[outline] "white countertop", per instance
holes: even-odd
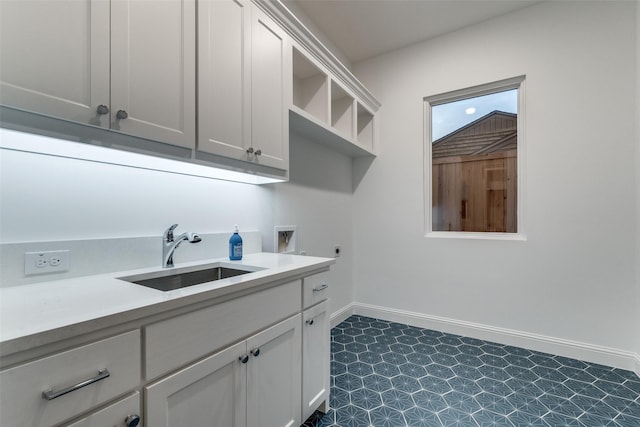
[[[246,254],[241,261],[230,261],[224,258],[185,263],[177,263],[174,269],[219,263],[229,267],[258,271],[238,276],[166,292],[127,282],[117,278],[166,270],[159,267],[117,272],[10,287],[0,288],[0,344],[4,355],[122,323],[159,313],[164,311],[251,288],[297,275],[328,267],[334,263],[335,259],[268,253]]]

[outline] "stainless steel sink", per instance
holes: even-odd
[[[163,291],[169,291],[209,282],[220,280],[253,272],[249,270],[243,270],[222,266],[208,266],[204,268],[194,269],[166,270],[140,275],[118,278],[121,280]]]

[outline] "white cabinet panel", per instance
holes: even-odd
[[[140,331],[136,330],[63,352],[0,372],[0,426],[17,426],[42,427],[56,424],[79,414],[118,396],[136,387],[140,381]],[[107,369],[110,376],[50,400],[44,399],[43,392],[49,390],[59,392],[87,380],[97,377],[98,372],[103,369]]]
[[[66,426],[67,427],[124,427],[128,425],[125,422],[128,417],[140,416],[140,394],[137,392],[128,397],[108,406]],[[138,426],[141,427],[144,425],[140,419]]]
[[[260,150],[261,154],[256,157],[256,162],[268,166],[284,169],[288,169],[289,135],[289,119],[288,110],[291,104],[292,82],[292,51],[290,40],[283,29],[277,25],[258,8],[254,8],[254,16],[252,24],[252,114],[252,145],[255,150]]]
[[[239,358],[246,353],[246,342],[243,341],[184,369],[146,388],[146,425],[156,427],[213,426],[246,427],[246,367]]]
[[[111,111],[112,129],[153,140],[191,148],[195,143],[195,0],[167,0],[156,2],[118,0],[112,3],[111,62]],[[126,112],[127,119],[117,118],[120,111]]]
[[[251,81],[250,77],[251,69],[250,41],[251,33],[251,5],[249,0],[204,0],[198,2],[198,149],[205,152],[243,160],[247,158],[247,150],[251,145]]]
[[[328,403],[330,387],[329,378],[330,349],[329,301],[325,301],[303,312],[303,331],[302,354],[303,383],[302,392],[302,420],[306,419],[324,402],[323,411],[328,410]]]
[[[301,363],[300,345],[301,347],[300,313],[262,332],[247,340],[247,348],[252,356],[250,361],[247,365],[248,388],[247,409],[247,417],[248,425],[254,427],[296,427],[300,425]]]
[[[109,33],[110,29],[109,2],[101,0],[43,0],[39,1],[3,0],[0,5],[0,102],[17,108],[109,128],[109,116],[97,114],[96,110],[99,105],[109,106]]]
[[[146,326],[144,337],[147,359],[145,369],[146,379],[151,380],[166,372],[177,368],[235,342],[242,337],[246,337],[267,325],[273,324],[299,311],[301,298],[300,281],[297,280],[253,293]]]
[[[288,171],[289,132],[288,109],[291,102],[292,78],[291,42],[287,33],[257,7],[247,0],[206,0],[198,3],[198,77],[198,150],[234,159]]]
[[[4,1],[0,2],[1,28],[1,103],[5,105],[77,122],[108,128],[147,139],[188,148],[195,147],[195,23],[195,0],[165,0],[158,2],[127,0],[68,0]]]
[[[329,293],[328,272],[321,273],[306,277],[303,280],[303,309],[307,308],[328,298]]]

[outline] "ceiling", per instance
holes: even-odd
[[[530,6],[540,0],[283,0],[284,5],[292,3],[310,18],[315,26],[353,63],[399,48],[418,42],[433,38],[443,34]]]

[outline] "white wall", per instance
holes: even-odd
[[[336,310],[352,301],[351,182],[351,160],[328,149],[291,137],[291,183],[266,186],[258,186],[34,154],[0,150],[0,244],[12,243],[92,239],[103,239],[158,236],[171,224],[179,223],[178,231],[194,231],[202,234],[231,232],[235,223],[239,224],[241,231],[255,230],[261,232],[265,250],[272,250],[273,225],[298,225],[299,238],[298,245],[310,255],[332,256],[334,242],[343,246],[344,255],[332,269],[330,297]],[[184,251],[202,251],[208,247],[201,245],[189,245]],[[133,248],[127,253],[135,257],[137,251]],[[147,262],[145,256],[140,256],[140,262]],[[134,268],[130,261],[125,269]]]
[[[258,213],[260,207],[259,188],[255,186],[126,167],[12,151],[1,150],[1,186],[2,204],[0,220],[0,235],[3,243],[34,241],[105,238],[160,235],[170,224],[179,223],[178,232],[191,231],[202,233],[231,231],[236,223],[246,230],[259,230],[260,225]]]
[[[334,245],[341,245],[341,255],[331,268],[330,285],[331,312],[339,311],[353,301],[352,277],[353,273],[353,254],[352,229],[353,203],[351,171],[352,167],[351,158],[292,134],[290,149],[290,179],[288,183],[270,185],[275,209],[273,224],[278,225],[297,225],[297,251],[305,250],[308,255],[333,257]],[[263,235],[264,246],[270,249],[273,245],[272,228],[268,237]]]
[[[636,323],[636,253],[638,220],[636,210],[635,107],[635,4],[631,2],[548,2],[354,65],[356,74],[383,103],[379,121],[380,152],[354,193],[354,283],[357,302],[447,318],[629,351],[634,349],[640,331],[632,326]],[[423,97],[511,77],[526,74],[526,191],[527,241],[498,241],[424,238],[423,220]]]

